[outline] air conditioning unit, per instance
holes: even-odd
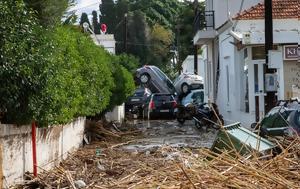
[[[242,43],[246,45],[247,44],[251,44],[251,37],[250,33],[244,33],[243,36]]]

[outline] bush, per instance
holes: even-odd
[[[4,114],[4,121],[8,123],[26,124],[32,120],[36,120],[40,126],[44,126],[56,124],[64,124],[79,116],[93,116],[102,112],[108,108],[121,104],[134,91],[134,82],[131,74],[126,68],[134,71],[137,61],[133,56],[122,55],[118,57],[111,55],[102,48],[97,47],[90,37],[81,33],[78,28],[70,26],[62,26],[50,31],[38,25],[35,16],[33,12],[28,11],[21,0],[14,1],[6,0],[0,1],[0,15],[1,19],[0,28],[0,114]]]
[[[0,24],[0,81],[1,85],[0,90],[0,111],[5,112],[5,118],[7,122],[25,123],[30,121],[33,116],[33,111],[30,107],[32,96],[39,94],[45,81],[43,71],[44,64],[48,62],[48,57],[44,50],[47,46],[45,42],[47,39],[46,35],[41,35],[48,32],[38,26],[36,18],[34,16],[33,12],[26,10],[25,6],[21,0],[14,1],[8,0],[2,0],[0,3],[0,15],[1,19]]]
[[[114,86],[111,70],[111,65],[112,57],[103,49],[96,46],[89,36],[84,35],[74,28],[66,27],[58,27],[54,35],[54,41],[55,47],[52,62],[47,70],[53,70],[52,74],[49,76],[47,84],[43,91],[41,99],[38,104],[42,104],[41,112],[37,117],[41,125],[65,123],[72,120],[74,117],[83,116],[92,116],[103,111],[108,106],[111,94],[111,90]]]
[[[108,105],[108,110],[112,110],[113,107],[119,105],[121,105],[128,97],[132,95],[133,91],[135,90],[135,86],[132,74],[125,68],[120,64],[117,62],[115,62],[113,71],[114,79],[115,86],[112,91],[112,98],[111,96],[109,107]]]

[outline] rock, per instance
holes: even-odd
[[[86,187],[86,183],[85,182],[81,180],[78,180],[74,182],[74,183],[77,189],[78,188],[82,188]]]
[[[102,166],[98,160],[97,162],[97,166],[98,170],[103,171],[105,171],[105,167],[103,165]]]

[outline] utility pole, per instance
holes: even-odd
[[[127,52],[127,33],[128,27],[127,24],[128,26],[127,21],[128,23],[127,17],[127,13],[125,13],[124,18],[124,50],[126,54]]]
[[[272,0],[264,0],[265,8],[265,44],[266,62],[267,66],[269,62],[268,51],[273,49],[273,27],[272,6]]]
[[[177,35],[177,40],[176,44],[177,48],[177,65],[179,65],[179,64],[181,65],[180,66],[179,75],[182,70],[182,66],[180,63],[180,51],[180,46],[179,48],[180,44],[180,25],[178,24],[176,25],[177,33],[176,31]]]
[[[269,54],[269,50],[273,50],[273,27],[272,4],[272,0],[264,0],[265,10],[265,49],[266,59],[266,63],[264,67],[264,74],[269,73],[275,73],[276,70],[274,69],[270,69],[268,65],[269,65],[269,59],[270,61]],[[276,101],[276,97],[275,92],[266,92],[267,96],[265,98],[265,112],[268,112],[275,104],[277,100]]]
[[[198,72],[198,47],[195,43],[194,48],[194,74],[196,74],[197,76]],[[194,0],[194,8],[195,10],[194,23],[196,26],[196,20],[198,13],[198,0]]]

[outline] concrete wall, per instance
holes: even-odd
[[[9,188],[7,187],[23,180],[23,176],[26,171],[32,172],[33,169],[32,154],[31,125],[23,126],[8,125],[0,124],[0,140],[2,144],[2,157],[3,161],[2,168],[4,179],[4,188]],[[58,164],[62,159],[67,157],[67,153],[75,150],[81,146],[83,138],[85,123],[85,118],[79,118],[71,123],[63,126],[55,126],[47,128],[41,128],[37,129],[37,158],[38,166],[47,170]],[[42,171],[39,167],[37,171]]]
[[[116,122],[121,123],[124,121],[125,117],[125,105],[123,104],[120,106],[116,106],[113,110],[113,111],[106,113],[105,117],[108,122],[112,121]]]
[[[221,26],[228,20],[233,17],[235,17],[237,13],[241,12],[243,10],[249,9],[250,7],[255,5],[259,3],[263,3],[263,0],[206,0],[206,10],[209,11],[214,10],[215,12],[215,28],[219,28]]]
[[[103,47],[109,52],[113,54],[115,54],[115,44],[116,42],[114,38],[114,35],[110,34],[102,34],[98,35],[91,35],[91,37],[95,43],[96,44]]]

